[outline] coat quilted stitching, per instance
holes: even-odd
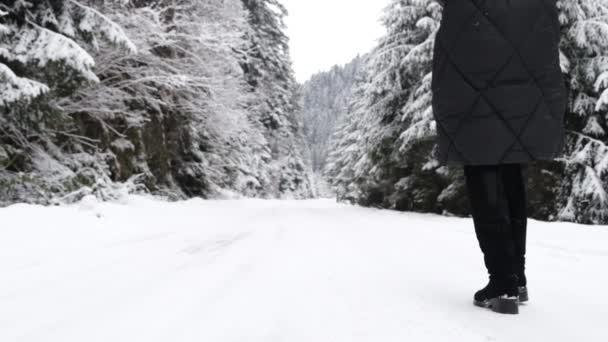
[[[441,164],[495,164],[531,161],[556,158],[563,148],[564,140],[563,118],[566,104],[566,91],[559,65],[559,25],[555,0],[450,0],[445,10],[435,43],[432,81],[434,114],[438,132],[438,158]]]

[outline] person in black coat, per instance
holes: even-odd
[[[561,70],[559,49],[560,29],[556,0],[438,0],[444,7],[440,27],[435,38],[432,81],[433,113],[437,130],[436,154],[441,165],[462,165],[476,233],[490,280],[486,287],[475,294],[474,303],[502,313],[518,313],[518,303],[528,300],[525,265],[527,212],[526,176],[528,163],[538,160],[552,160],[560,155],[564,145],[564,117],[567,103],[566,88]]]

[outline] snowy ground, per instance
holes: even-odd
[[[505,316],[472,306],[472,292],[485,284],[486,278],[470,219],[366,209],[336,204],[330,200],[306,201],[190,201],[178,203],[163,203],[135,196],[122,204],[100,204],[90,200],[73,206],[48,208],[18,204],[0,211],[0,341],[77,342],[183,342],[251,342],[258,341],[313,342],[468,341],[608,341],[608,228],[530,221],[529,250],[530,305],[522,306],[520,316]]]

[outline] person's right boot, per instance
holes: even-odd
[[[495,312],[505,314],[519,314],[519,304],[518,277],[514,274],[503,276],[490,276],[490,280],[487,286],[475,293],[474,298],[474,304],[481,307],[488,308]]]
[[[522,271],[523,272],[518,272],[517,276],[518,278],[518,298],[520,303],[524,303],[529,301],[529,295],[527,285],[527,280],[524,272]]]
[[[525,220],[522,225],[521,221],[515,220],[513,225],[514,233],[514,251],[515,251],[513,268],[515,271],[518,278],[518,283],[519,301],[523,303],[529,301],[529,297],[527,285],[527,279],[525,273],[525,243],[526,235]]]
[[[474,297],[474,304],[478,306],[492,309],[494,312],[506,314],[519,314],[519,298],[520,294],[519,280],[516,269],[514,268],[513,245],[511,237],[506,234],[508,225],[503,223],[494,225],[478,225],[480,229],[476,229],[476,231],[484,257],[484,262],[490,276],[489,282],[487,286],[476,293]]]

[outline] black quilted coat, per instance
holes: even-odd
[[[563,149],[565,129],[563,120],[566,108],[566,89],[560,67],[558,46],[560,33],[556,0],[446,0],[440,27],[435,40],[432,83],[434,116],[437,129],[437,157],[442,165],[523,163],[538,160],[550,160],[558,156]]]

